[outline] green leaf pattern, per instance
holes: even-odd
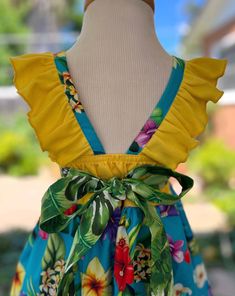
[[[64,253],[60,240],[56,232],[62,231],[74,217],[79,216],[81,219],[74,236],[72,244],[58,288],[59,293],[64,289],[71,276],[72,270],[74,266],[98,240],[102,234],[114,210],[121,205],[124,199],[127,198],[136,204],[142,211],[144,215],[144,219],[143,223],[149,228],[151,235],[151,271],[150,285],[152,292],[158,295],[163,295],[170,296],[172,292],[172,273],[171,258],[169,246],[162,222],[155,209],[149,202],[171,205],[180,199],[193,185],[193,180],[189,177],[173,171],[167,168],[154,165],[142,165],[132,170],[121,180],[116,177],[107,180],[103,180],[88,173],[74,168],[71,168],[66,176],[58,180],[49,187],[43,198],[40,222],[40,226],[44,231],[49,232],[51,237],[48,242],[47,253],[43,261],[43,268],[55,261]],[[182,192],[178,195],[174,195],[160,191],[162,187],[168,181],[169,177],[173,177],[182,185]],[[130,231],[130,241],[131,247],[134,246],[139,230],[140,224]],[[65,215],[64,211],[69,208],[73,204],[77,204],[77,210],[71,215]],[[78,202],[83,196],[90,193],[91,194],[87,202],[80,204]],[[53,253],[59,254],[54,258],[50,258]],[[53,236],[53,232],[57,235],[57,239]],[[132,257],[134,251],[132,247]]]

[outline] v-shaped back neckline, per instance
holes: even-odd
[[[159,100],[157,102],[141,129],[134,138],[125,152],[120,154],[139,154],[151,139],[152,135],[158,130],[175,99],[184,76],[185,61],[178,57],[171,55],[172,65],[169,77],[166,85]],[[59,76],[61,83],[65,86],[64,90],[76,119],[84,134],[94,155],[101,154],[111,154],[106,152],[102,143],[94,127],[85,110],[81,100],[79,90],[74,83],[69,69],[65,50],[62,50],[56,53],[50,53],[53,55],[55,66]]]

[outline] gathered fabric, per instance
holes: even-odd
[[[142,165],[130,171],[125,178],[121,179],[114,177],[108,180],[103,180],[91,175],[87,172],[72,168],[68,170],[67,175],[58,180],[49,187],[42,200],[42,204],[40,220],[39,224],[41,229],[48,233],[62,232],[76,216],[80,216],[80,222],[75,232],[73,241],[58,288],[58,295],[64,295],[65,287],[70,285],[71,273],[73,273],[72,268],[81,258],[98,240],[104,231],[115,209],[120,206],[120,202],[127,198],[136,204],[142,211],[144,215],[143,223],[148,226],[151,234],[151,265],[150,291],[160,296],[162,292],[167,296],[171,296],[173,292],[173,283],[170,248],[162,222],[153,205],[172,205],[182,197],[193,185],[193,180],[187,176],[173,171],[167,168],[153,165]],[[174,195],[159,191],[168,181],[169,177],[174,177],[182,187],[182,192],[178,195]],[[78,203],[83,197],[88,200],[84,203]],[[133,252],[129,258],[133,259]],[[132,244],[128,247],[132,250]]]
[[[75,111],[68,102],[65,86],[61,82],[55,64],[54,55],[49,52],[35,54],[26,54],[15,57],[11,57],[11,61],[15,70],[14,81],[18,92],[31,107],[27,114],[29,122],[35,131],[37,137],[42,150],[48,152],[48,156],[62,167],[75,167],[80,168],[80,160],[83,156],[87,157],[95,154],[86,136],[87,123],[84,127],[76,122],[75,116],[79,118],[86,114],[80,101],[79,106]],[[186,161],[191,150],[198,146],[199,142],[197,138],[204,130],[208,121],[208,116],[206,108],[208,102],[216,103],[222,96],[224,91],[219,89],[217,85],[218,78],[224,75],[227,59],[218,59],[207,57],[200,57],[187,60],[185,60],[184,74],[173,101],[164,119],[161,124],[152,135],[148,142],[138,154],[170,168],[175,169],[181,163]],[[95,169],[91,161],[85,166],[88,171]],[[71,83],[71,78],[66,70],[63,75],[65,81],[69,80]],[[72,84],[70,88],[78,96]],[[172,81],[171,88],[174,87],[175,81]],[[97,146],[97,139],[92,143]],[[180,69],[182,65],[175,64]],[[100,170],[102,174],[103,166]],[[56,57],[60,57],[59,53]]]

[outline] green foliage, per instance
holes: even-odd
[[[1,133],[0,142],[0,172],[5,173],[16,176],[31,175],[36,175],[41,164],[46,162],[46,158],[40,149],[36,135],[24,116],[18,115],[13,118],[9,123],[5,123],[6,119],[1,119],[0,126],[0,135]]]
[[[185,14],[186,14],[189,19],[190,23],[194,23],[192,22],[197,19],[197,18],[201,12],[204,6],[198,3],[196,2],[198,1],[193,0],[192,1],[186,2],[184,9]]]
[[[24,22],[27,12],[29,8],[29,1],[18,1],[18,3],[15,2],[17,1],[7,0],[1,0],[0,3],[0,10],[1,14],[0,23],[0,32],[3,33],[16,33],[23,32],[27,31],[27,27],[25,26]]]
[[[13,70],[10,64],[9,59],[10,56],[15,56],[24,53],[27,49],[28,44],[26,38],[28,33],[33,33],[33,29],[30,26],[30,15],[36,11],[37,11],[37,1],[25,0],[0,0],[0,37],[1,41],[0,52],[0,85],[8,85],[12,84]],[[79,32],[81,30],[83,18],[83,11],[78,7],[82,5],[82,0],[49,0],[47,8],[51,15],[51,19],[55,19],[55,27],[59,30],[67,27]],[[37,24],[40,28],[40,23]],[[23,34],[22,36],[18,34]]]
[[[0,295],[9,295],[10,287],[15,271],[17,262],[24,246],[27,240],[29,233],[23,230],[19,229],[15,229],[9,232],[0,233],[0,267],[1,265],[0,272]]]
[[[25,25],[27,13],[30,8],[30,1],[28,0],[23,1],[23,0],[19,1],[7,0],[0,0],[0,34],[12,34],[25,33],[29,31],[29,28]],[[24,51],[25,45],[23,44],[14,44],[11,42],[5,42],[0,46],[0,65],[1,69],[0,74],[0,85],[6,85],[12,82],[12,78],[11,68],[9,62],[9,57],[16,55],[23,51]]]
[[[228,192],[223,192],[213,200],[213,203],[219,208],[226,213],[229,220],[230,226],[231,224],[234,228],[235,226],[235,191],[226,191]]]
[[[83,11],[81,8],[83,7],[82,3],[83,4],[81,0],[50,0],[50,5],[52,6],[52,10],[56,12],[57,20],[59,27],[67,26],[69,23],[71,26],[72,30],[80,32],[81,30],[83,19]]]
[[[233,227],[235,227],[235,195],[233,182],[235,175],[235,151],[228,148],[226,146],[223,142],[217,139],[210,138],[198,149],[194,151],[189,159],[188,164],[190,169],[195,173],[200,176],[204,184],[204,190],[205,196],[221,210],[225,212],[228,218],[229,223]]]
[[[223,142],[217,139],[210,138],[198,149],[194,151],[189,159],[188,163],[189,167],[192,171],[200,176],[204,182],[205,188],[212,187],[224,188],[228,188],[230,179],[235,175],[235,152],[227,147]]]

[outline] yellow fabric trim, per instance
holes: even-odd
[[[206,105],[209,101],[216,103],[222,96],[224,92],[217,87],[217,82],[218,78],[224,75],[228,60],[224,59],[218,59],[207,57],[200,57],[189,60],[185,60],[185,66],[184,75],[179,89],[172,105],[162,123],[150,140],[140,153],[140,154],[152,159],[159,163],[175,170],[178,164],[186,161],[191,150],[199,144],[196,138],[198,136],[203,132],[207,124],[208,120]]]
[[[71,166],[90,173],[95,176],[99,178],[105,179],[109,179],[115,176],[119,178],[123,178],[129,171],[139,165],[148,164],[158,164],[154,160],[150,159],[143,155],[142,156],[138,155],[130,155],[120,153],[122,154],[110,154],[87,156],[83,156],[78,159],[77,162],[67,166],[71,167]]]
[[[139,163],[151,162],[163,165],[175,170],[179,163],[186,161],[190,150],[198,145],[197,137],[205,128],[208,121],[206,107],[208,101],[217,102],[224,92],[216,87],[218,78],[224,75],[227,60],[207,57],[201,57],[185,61],[184,75],[181,84],[174,101],[162,123],[150,140],[145,146],[139,155],[128,155],[132,159],[129,163],[123,153],[118,160],[114,154],[110,154],[108,159],[105,155],[104,161],[100,161],[100,155],[94,155],[92,150],[74,115],[64,91],[64,87],[60,82],[53,55],[50,51],[43,53],[31,53],[9,58],[14,68],[14,83],[18,92],[30,107],[30,111],[27,113],[29,121],[35,132],[43,152],[47,150],[51,160],[57,162],[61,167],[66,166],[81,167],[97,175],[109,177],[116,175],[123,175],[127,170]],[[86,156],[86,162],[81,161]],[[95,159],[99,161],[94,163]]]
[[[74,161],[84,155],[94,155],[84,135],[82,130],[77,122],[67,98],[64,92],[64,87],[61,83],[57,72],[52,53],[46,52],[37,54],[31,53],[9,58],[14,70],[14,75],[13,82],[16,87],[18,93],[26,102],[29,106],[30,110],[27,114],[29,122],[35,131],[38,140],[41,147],[42,151],[48,151],[48,154],[52,161],[57,162],[59,165],[64,166]]]

